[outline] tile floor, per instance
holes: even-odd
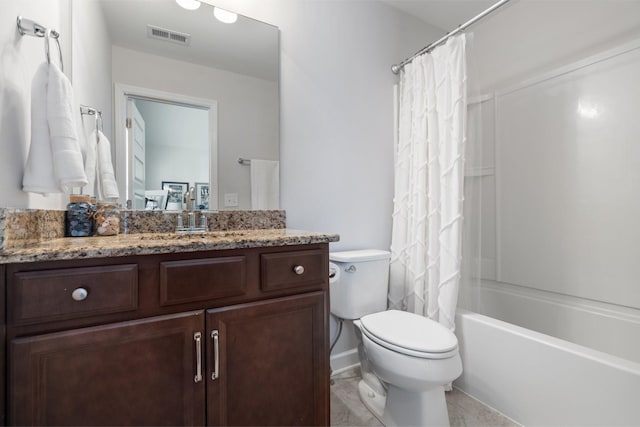
[[[383,426],[364,406],[358,397],[357,385],[361,378],[359,368],[333,376],[334,381],[331,387],[331,426]],[[515,427],[519,425],[464,393],[455,389],[446,395],[448,409],[451,426]]]

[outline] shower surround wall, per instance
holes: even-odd
[[[480,89],[470,107],[470,122],[483,127],[470,134],[470,140],[481,134],[481,157],[467,169],[468,203],[482,199],[481,217],[475,218],[467,211],[480,255],[466,260],[468,271],[476,275],[461,288],[460,306],[476,312],[459,311],[458,329],[465,372],[455,384],[524,425],[632,425],[640,419],[640,409],[625,396],[634,396],[640,387],[640,295],[637,290],[637,220],[640,210],[634,185],[640,178],[637,168],[640,156],[637,146],[638,123],[634,106],[640,94],[640,24],[635,17],[640,16],[640,2],[555,1],[551,2],[520,1],[513,4],[475,27],[470,62],[472,86]],[[544,32],[539,31],[539,22],[545,22]]]
[[[636,75],[640,73],[640,44],[639,40],[576,63],[522,84],[500,91],[469,108],[473,115],[482,115],[485,151],[491,154],[480,169],[493,172],[479,178],[468,177],[467,181],[483,186],[482,282],[469,288],[463,306],[495,315],[504,320],[640,363],[640,344],[629,337],[640,335],[640,295],[632,284],[640,272],[635,257],[635,249],[640,233],[634,225],[640,214],[634,183],[640,181],[636,166],[640,154],[635,143],[640,126],[634,118],[634,105],[640,94],[640,85],[636,85]],[[467,194],[470,201],[476,195]]]

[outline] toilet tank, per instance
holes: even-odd
[[[337,252],[331,252],[329,256],[330,262],[336,264],[339,269],[339,276],[330,285],[330,312],[336,316],[345,319],[358,319],[365,315],[386,310],[387,301],[390,251],[370,250],[361,250]]]

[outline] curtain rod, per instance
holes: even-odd
[[[511,0],[501,0],[490,7],[448,33],[446,35],[425,47],[420,50],[410,57],[405,59],[399,63],[391,66],[391,70],[394,74],[398,74],[401,69],[408,63],[421,54],[429,52],[452,36],[464,30],[502,6]]]

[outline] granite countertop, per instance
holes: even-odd
[[[48,240],[19,247],[6,248],[0,251],[0,264],[110,257],[199,251],[294,245],[335,242],[339,240],[339,236],[335,234],[320,233],[282,228],[280,229],[265,229],[222,231],[207,232],[203,234],[181,235],[174,233],[152,233],[122,234],[115,236],[75,238],[60,238]]]

